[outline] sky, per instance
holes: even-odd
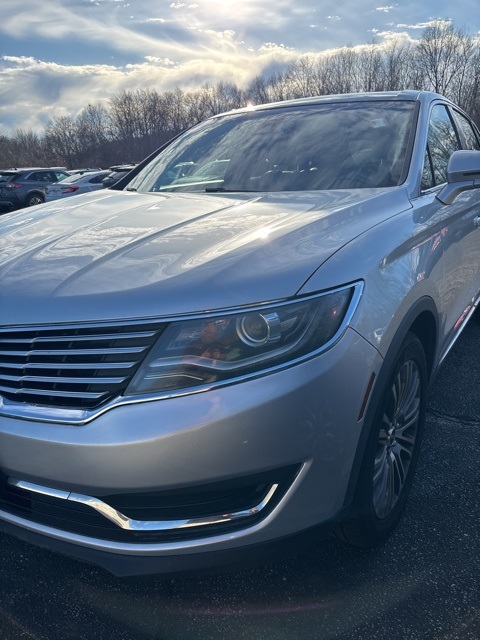
[[[194,89],[207,82],[228,81],[242,87],[259,74],[269,75],[300,54],[328,50],[347,45],[355,46],[384,41],[395,36],[417,39],[426,25],[434,19],[451,19],[456,28],[464,29],[472,35],[480,34],[480,13],[477,0],[400,0],[391,3],[386,0],[51,0],[0,0],[0,133],[11,133],[16,129],[41,131],[50,119],[61,116],[75,116],[89,103],[107,102],[111,95],[120,91],[150,88],[162,92],[175,88]]]

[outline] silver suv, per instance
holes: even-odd
[[[0,170],[0,209],[6,209],[10,210],[40,204],[45,201],[45,187],[69,176],[69,174],[66,170],[62,170],[50,168],[23,168],[19,169]]]
[[[409,92],[329,96],[255,107],[221,115],[189,129],[111,188],[4,216],[0,222],[0,530],[106,567],[117,574],[167,572],[235,560],[306,530],[323,536],[332,532],[354,546],[373,546],[385,540],[399,521],[411,487],[422,438],[428,385],[480,301],[480,136],[470,119],[454,104],[433,92]],[[186,164],[199,170],[180,183],[175,169]],[[200,171],[220,159],[222,172]]]

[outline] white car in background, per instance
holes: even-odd
[[[62,198],[85,193],[103,188],[102,180],[111,172],[108,170],[86,172],[80,175],[76,173],[55,184],[53,184],[45,189],[45,201],[48,202]]]

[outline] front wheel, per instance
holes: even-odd
[[[44,197],[40,194],[39,193],[36,193],[29,195],[26,200],[26,206],[33,206],[44,203],[45,201]]]
[[[410,491],[424,428],[427,384],[427,368],[424,350],[420,341],[414,334],[408,333],[399,350],[377,407],[364,455],[355,495],[351,518],[339,526],[337,536],[354,546],[371,547],[383,542],[395,528],[400,518]]]

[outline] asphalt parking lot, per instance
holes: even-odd
[[[399,529],[382,548],[363,552],[351,549],[334,540],[321,541],[307,552],[263,565],[227,574],[200,576],[187,575],[165,580],[120,580],[99,569],[53,554],[0,534],[0,638],[7,640],[27,639],[230,640],[478,640],[480,636],[480,535],[479,531],[480,437],[480,395],[477,388],[480,377],[480,319],[475,317],[451,352],[430,393],[426,435],[412,495]]]

